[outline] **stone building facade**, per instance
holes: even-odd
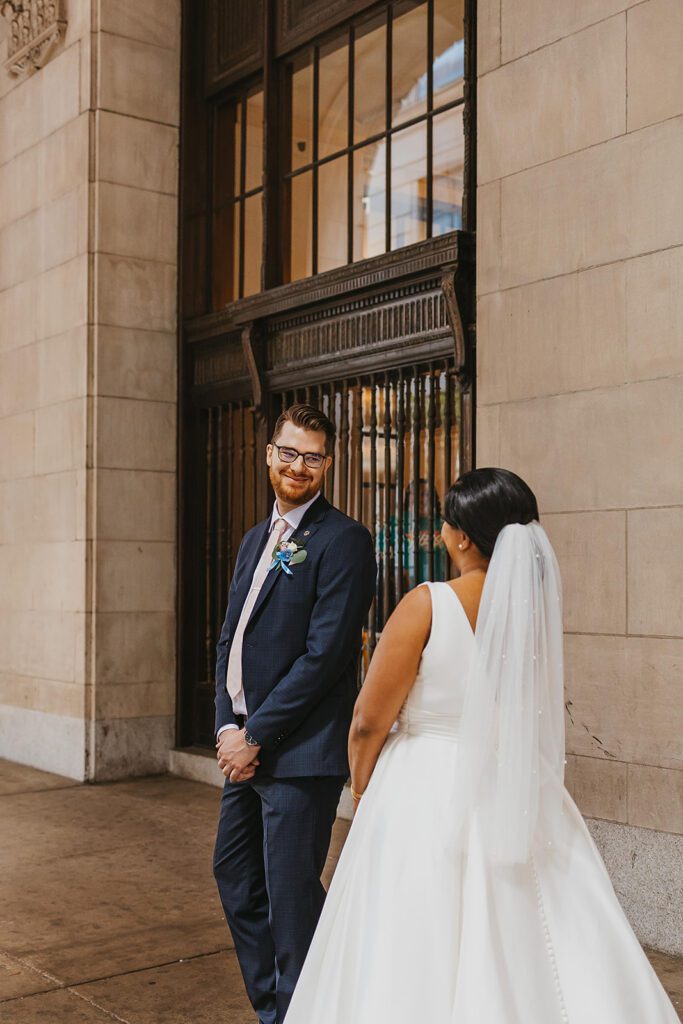
[[[655,947],[681,953],[683,793],[681,670],[683,659],[682,495],[683,325],[683,8],[678,0],[590,0],[578,5],[538,0],[479,0],[477,7],[476,462],[515,469],[534,487],[564,574],[567,672],[568,785],[588,820],[639,936]],[[177,696],[178,500],[178,147],[181,124],[181,4],[175,0],[76,0],[54,8],[59,37],[42,46],[17,45],[15,11],[33,4],[5,4],[0,58],[0,755],[81,780],[102,780],[175,768],[207,775],[209,761],[175,749]]]

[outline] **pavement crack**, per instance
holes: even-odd
[[[119,1015],[103,1006],[96,1001],[88,997],[84,994],[80,992],[75,988],[67,987],[66,991],[82,1000],[87,1004],[101,1012],[111,1019],[124,1024],[133,1024],[130,1020]]]

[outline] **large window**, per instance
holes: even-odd
[[[286,64],[286,90],[290,111],[288,163],[283,175],[286,200],[285,224],[289,232],[284,280],[291,281],[395,249],[461,227],[464,152],[462,118],[464,61],[463,4],[452,0],[400,0],[372,17],[359,20],[334,36],[306,49]]]
[[[315,41],[282,61],[278,69],[281,92],[279,121],[264,131],[264,98],[261,84],[235,90],[215,101],[213,131],[212,306],[215,310],[262,289],[264,201],[263,166],[273,167],[268,196],[277,194],[279,214],[270,218],[277,241],[271,248],[269,281],[284,284],[461,228],[464,154],[463,120],[464,34],[464,0],[397,0]],[[264,145],[271,150],[265,161]]]

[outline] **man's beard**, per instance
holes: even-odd
[[[272,466],[268,468],[270,481],[276,496],[290,503],[298,505],[304,504],[314,496],[319,488],[313,479],[308,479],[300,485],[293,484],[291,480],[281,473],[277,475]]]

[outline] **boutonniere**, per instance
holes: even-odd
[[[289,575],[294,575],[289,566],[302,563],[307,558],[307,552],[303,546],[292,540],[279,543],[273,550],[272,555],[273,560],[269,567],[269,571],[273,570],[282,571]]]

